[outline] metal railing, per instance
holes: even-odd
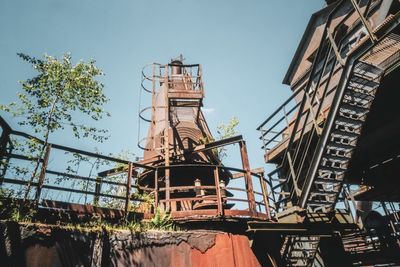
[[[28,196],[28,200],[38,204],[38,207],[47,207],[52,203],[75,204],[86,206],[80,210],[90,209],[89,206],[120,210],[127,216],[134,204],[136,208],[135,212],[141,212],[151,217],[157,207],[162,207],[169,203],[171,207],[172,218],[177,219],[193,216],[232,217],[259,219],[270,219],[266,180],[261,173],[257,173],[247,170],[220,165],[188,164],[165,166],[149,166],[126,160],[51,143],[47,144],[43,158],[39,158],[25,153],[14,143],[33,140],[43,146],[43,141],[35,137],[25,133],[12,130],[0,116],[0,124],[2,131],[0,147],[2,152],[0,156],[1,166],[0,188],[15,192],[9,197],[18,199],[25,193],[28,186],[32,189]],[[174,186],[167,188],[159,186],[157,174],[170,170],[181,170],[185,168],[213,171],[214,177],[214,183],[210,185]],[[140,175],[147,172],[156,173],[154,187],[143,187],[137,182]],[[244,187],[225,185],[220,177],[227,172],[234,172],[229,181],[244,181]],[[154,197],[154,203],[149,206],[145,199],[135,196],[135,192],[139,195],[149,195]],[[33,166],[39,160],[39,174],[30,182]],[[171,193],[171,198],[167,199],[160,197],[168,189]],[[186,192],[186,197],[174,197],[174,192]],[[202,209],[202,205],[211,203],[210,208]],[[199,190],[207,190],[207,194],[199,195]],[[253,183],[257,185],[258,191],[253,189]],[[24,171],[20,170],[25,166],[31,166]]]
[[[262,173],[249,172],[245,170],[221,165],[197,164],[185,164],[181,165],[175,165],[155,167],[154,184],[155,188],[146,187],[146,190],[153,193],[155,197],[155,206],[164,209],[170,203],[172,218],[187,218],[192,216],[205,215],[209,215],[215,217],[246,217],[256,219],[270,219],[269,204],[266,186],[267,180],[264,178]],[[177,171],[188,168],[201,172],[205,170],[213,172],[213,185],[188,185],[165,187],[159,187],[159,178],[157,174],[163,172],[167,169],[173,171]],[[243,180],[245,187],[238,187],[226,185],[220,177],[224,171],[235,172],[228,182]],[[170,191],[170,198],[166,199],[158,196],[168,190]],[[253,186],[248,186],[249,173],[252,185],[257,185],[260,191],[254,190]],[[184,192],[186,196],[173,196],[178,192]],[[245,196],[239,196],[241,192]],[[239,194],[232,194],[233,191]],[[244,202],[244,206],[239,204]],[[233,209],[235,205],[239,207]],[[207,205],[207,209],[202,208]],[[170,179],[173,180],[173,175]]]
[[[133,181],[136,177],[134,170],[144,169],[149,170],[154,168],[114,157],[50,143],[46,145],[43,158],[39,158],[25,150],[31,141],[43,146],[44,142],[38,138],[22,132],[12,130],[4,120],[0,117],[0,125],[2,129],[1,146],[1,170],[0,185],[3,190],[13,192],[10,197],[19,198],[30,188],[36,189],[27,194],[28,200],[32,200],[40,206],[43,201],[51,200],[84,205],[88,204],[101,207],[124,210],[126,215],[130,208],[131,202],[143,201],[140,199],[134,199],[130,196],[137,187]],[[35,177],[31,177],[33,166],[39,162],[39,172]],[[115,169],[112,173],[106,172],[111,169]]]

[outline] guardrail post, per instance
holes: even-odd
[[[158,197],[158,169],[155,170],[154,187],[154,209],[156,210],[158,207],[158,200],[159,202]]]
[[[245,141],[241,141],[240,143],[239,141],[241,157],[243,170],[245,171],[244,175],[246,187],[248,202],[249,200],[249,211],[253,213],[256,212],[255,202],[253,186],[252,179],[250,171],[250,166],[247,151],[246,145]]]
[[[222,216],[224,213],[221,196],[221,193],[219,183],[219,168],[217,167],[215,167],[214,172],[214,176],[216,192],[217,199],[218,215]]]
[[[100,175],[96,177],[95,191],[94,198],[94,205],[98,205],[99,204],[100,196],[101,189],[102,185],[103,176]]]
[[[43,161],[40,174],[39,175],[39,179],[38,183],[35,197],[36,203],[39,203],[40,197],[44,182],[49,158],[51,149],[51,144],[47,144]]]
[[[267,187],[263,173],[261,173],[259,179],[260,179],[260,183],[262,191],[263,199],[265,207],[265,210],[269,220],[270,218],[271,220],[270,212],[270,208],[268,198],[269,200],[268,193],[266,186]]]
[[[128,218],[128,215],[130,203],[131,185],[132,176],[133,166],[131,162],[129,162],[128,165],[127,179],[126,188],[125,205],[125,220],[129,219]]]
[[[2,162],[1,165],[3,165],[2,168],[2,172],[0,178],[0,186],[3,182],[4,176],[6,172],[8,163],[7,160],[5,160],[7,158],[7,143],[9,142],[10,130],[5,128],[2,128],[3,131],[2,132],[0,139],[0,159]],[[4,159],[5,161],[4,163],[3,161]]]
[[[165,189],[166,211],[170,213],[170,204],[171,206],[170,197],[170,152],[169,145],[170,139],[169,135],[170,123],[169,105],[170,105],[168,94],[169,88],[169,69],[168,65],[165,65],[165,69],[166,71],[164,79],[167,86],[167,93],[165,97],[165,101],[166,105],[165,110],[165,119],[164,140],[164,148],[165,172]]]

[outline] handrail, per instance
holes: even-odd
[[[158,200],[159,203],[167,203],[185,201],[204,200],[216,200],[219,208],[219,213],[223,216],[225,209],[221,201],[239,201],[249,203],[249,207],[253,202],[256,208],[255,212],[262,213],[261,206],[264,207],[267,218],[270,218],[270,213],[269,208],[268,197],[266,189],[267,180],[259,173],[237,168],[220,165],[204,164],[174,164],[176,165],[164,166],[156,166],[155,169],[158,174],[160,170],[173,169],[196,168],[206,168],[214,171],[215,185],[203,185],[199,186],[193,185],[188,185],[165,187],[159,187],[156,185],[145,188],[149,192],[153,192]],[[250,173],[250,177],[257,178],[260,183],[260,187],[263,192],[258,192],[254,189],[233,187],[228,186],[220,187],[218,175],[216,179],[215,174],[215,170],[222,171],[227,170],[245,174]],[[188,192],[202,189],[215,190],[217,196],[210,195],[191,197],[173,197],[171,194],[169,199],[158,199],[158,193],[165,192],[179,192],[183,191]],[[248,193],[250,189],[252,194],[263,197],[263,201],[252,200],[248,194],[246,199],[242,198],[232,197],[224,195],[223,196],[218,193],[223,190],[226,191],[239,191]],[[247,183],[245,175],[236,179],[243,178]],[[196,210],[192,210],[192,214],[196,215]],[[261,184],[265,182],[265,185]]]
[[[197,167],[212,168],[216,168],[227,170],[234,171],[242,173],[246,173],[248,171],[238,168],[225,166],[223,165],[201,164],[173,164],[175,165],[165,166],[154,166],[153,168],[157,170],[158,169],[164,169],[183,168],[192,168]],[[251,175],[257,177],[261,177],[261,175],[257,173],[253,172],[250,171]]]
[[[92,152],[82,150],[70,147],[60,145],[51,143],[47,143],[51,145],[53,149],[58,149],[73,153],[83,154],[83,155],[91,157],[98,158],[119,163],[126,164],[132,163],[135,167],[154,170],[154,168],[150,166],[137,163],[126,160],[121,159]],[[44,145],[44,141],[39,138],[36,137],[26,133],[19,131],[12,130],[10,135],[15,135],[35,140]]]
[[[262,127],[266,124],[276,115],[292,100],[301,92],[304,90],[297,90],[282,104],[264,121],[258,126],[256,130],[260,131]]]

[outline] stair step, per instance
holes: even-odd
[[[348,162],[345,162],[331,161],[326,160],[321,163],[321,166],[326,167],[330,167],[334,168],[343,169],[347,167]]]
[[[317,184],[339,184],[343,182],[343,180],[334,179],[330,178],[321,178],[317,177],[319,178],[315,178],[314,183]]]
[[[344,98],[342,103],[342,107],[344,105],[349,105],[349,108],[354,108],[354,107],[358,108],[362,108],[369,109],[372,102],[364,99],[358,98],[356,99]]]
[[[334,137],[338,137],[344,139],[348,139],[346,140],[352,141],[356,138],[358,138],[360,134],[348,131],[344,131],[341,129],[337,129],[331,132],[331,136]]]
[[[337,162],[346,162],[350,159],[348,157],[336,156],[331,155],[327,154],[323,156],[323,159],[330,161]]]
[[[329,179],[340,180],[342,180],[345,171],[344,170],[340,170],[334,169],[330,167],[320,166],[318,172],[317,177]],[[326,169],[321,169],[324,168]]]
[[[329,177],[319,176],[313,180],[315,184],[330,185],[334,185],[342,182],[343,181],[343,177]]]
[[[362,122],[364,122],[366,118],[366,116],[368,112],[360,113],[352,112],[348,110],[340,110],[338,116],[345,118],[346,118]]]
[[[337,194],[339,192],[335,191],[325,191],[319,190],[317,191],[311,191],[311,195],[314,196],[333,196]]]
[[[354,145],[348,144],[344,144],[335,142],[331,142],[327,144],[327,149],[335,151],[344,151],[344,153],[351,153],[355,147]]]
[[[336,167],[331,167],[321,166],[320,168],[319,166],[319,171],[329,172],[336,173],[342,173],[347,169]]]
[[[354,67],[353,72],[358,73],[364,74],[364,75],[368,74],[373,76],[375,77],[379,77],[382,73],[383,75],[384,70],[378,67],[372,65],[368,63],[362,61],[358,61]]]
[[[351,87],[362,88],[365,90],[372,90],[376,89],[379,85],[379,83],[375,81],[369,80],[356,76],[352,78],[349,81],[348,87]]]
[[[358,90],[357,91],[353,90],[346,90],[345,95],[345,96],[349,98],[360,99],[370,102],[375,98],[375,94],[368,93],[362,92]]]
[[[351,114],[352,115],[357,115],[357,118],[353,117],[354,119],[358,119],[362,120],[364,115],[365,116],[368,113],[369,109],[369,108],[354,106],[350,105],[346,103],[342,103],[339,109],[339,112],[345,117],[350,118],[352,118],[348,116]]]
[[[352,150],[347,150],[341,149],[335,148],[337,147],[328,146],[325,154],[326,154],[325,158],[333,158],[337,157],[338,158],[337,160],[339,160],[339,158],[342,158],[348,160],[351,158]]]
[[[359,112],[354,110],[344,108],[340,108],[338,115],[339,116],[345,118],[352,119],[360,122],[364,122],[365,120],[365,118],[368,113],[368,111]]]
[[[334,204],[335,201],[320,201],[314,200],[312,201],[308,201],[307,204],[310,205],[314,206],[315,205],[322,206],[326,206]]]
[[[342,110],[343,109],[351,111],[357,113],[361,114],[365,114],[369,109],[368,107],[362,107],[351,105],[347,103],[341,103],[340,108],[338,109]]]
[[[365,120],[351,118],[342,116],[340,116],[335,120],[339,123],[351,126],[355,128],[358,128],[362,126],[364,121]]]
[[[347,138],[351,138],[349,139],[355,138],[359,136],[359,133],[356,132],[361,129],[360,127],[356,127],[342,123],[336,123],[336,120],[334,126],[334,127],[332,130],[331,134],[342,136],[344,135]]]
[[[374,82],[376,82],[377,79],[378,81],[379,74],[378,76],[369,72],[367,72],[367,74],[364,72],[359,72],[361,73],[354,71],[353,74],[355,77],[366,80]],[[368,74],[370,75],[367,75]]]
[[[355,144],[354,139],[351,139],[347,137],[345,137],[338,135],[333,135],[335,136],[331,136],[331,139],[329,144],[335,144],[340,145],[340,144],[353,146],[354,148]]]
[[[365,96],[367,96],[374,97],[375,95],[375,89],[371,89],[369,90],[365,88],[360,88],[351,86],[347,86],[348,90],[352,91],[356,93],[359,93]]]
[[[353,134],[357,134],[359,135],[361,131],[361,125],[358,125],[346,124],[342,122],[336,122],[335,125],[335,129],[336,131],[340,131],[346,133]]]

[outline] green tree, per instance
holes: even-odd
[[[80,61],[74,65],[71,61],[71,54],[66,54],[60,59],[47,55],[40,59],[21,53],[17,55],[31,65],[38,74],[32,78],[20,82],[22,86],[22,92],[18,94],[20,104],[14,103],[0,106],[1,110],[10,112],[19,119],[18,124],[24,126],[29,126],[44,142],[37,146],[37,153],[39,156],[29,180],[25,193],[24,199],[26,199],[29,193],[31,185],[37,175],[40,164],[40,159],[43,158],[48,141],[51,134],[59,130],[63,130],[67,127],[71,129],[73,133],[77,138],[86,137],[91,137],[97,141],[102,142],[107,138],[106,134],[106,130],[79,124],[77,117],[81,118],[83,113],[91,119],[96,121],[110,114],[103,109],[103,106],[108,100],[103,92],[104,85],[95,78],[104,74],[95,64],[94,59],[88,62]]]
[[[239,121],[237,117],[233,117],[227,122],[229,123],[221,123],[221,124],[217,126],[218,140],[222,140],[228,138],[238,135],[237,126],[239,125]],[[221,160],[227,157],[227,148],[225,147],[222,147],[218,148],[218,153],[219,157]]]
[[[221,140],[232,137],[238,134],[237,127],[240,121],[236,118],[238,117],[234,117],[230,119],[228,123],[222,123],[217,126],[217,130],[218,136],[217,140]],[[227,157],[227,148],[225,147],[221,147],[212,150],[214,154],[216,154],[220,160],[222,160]],[[202,144],[207,144],[215,141],[215,138],[203,137],[199,139]]]
[[[227,122],[229,123],[222,123],[217,126],[218,139],[220,140],[232,137],[238,134],[238,132],[236,128],[239,124],[239,121],[237,117],[233,117]]]

